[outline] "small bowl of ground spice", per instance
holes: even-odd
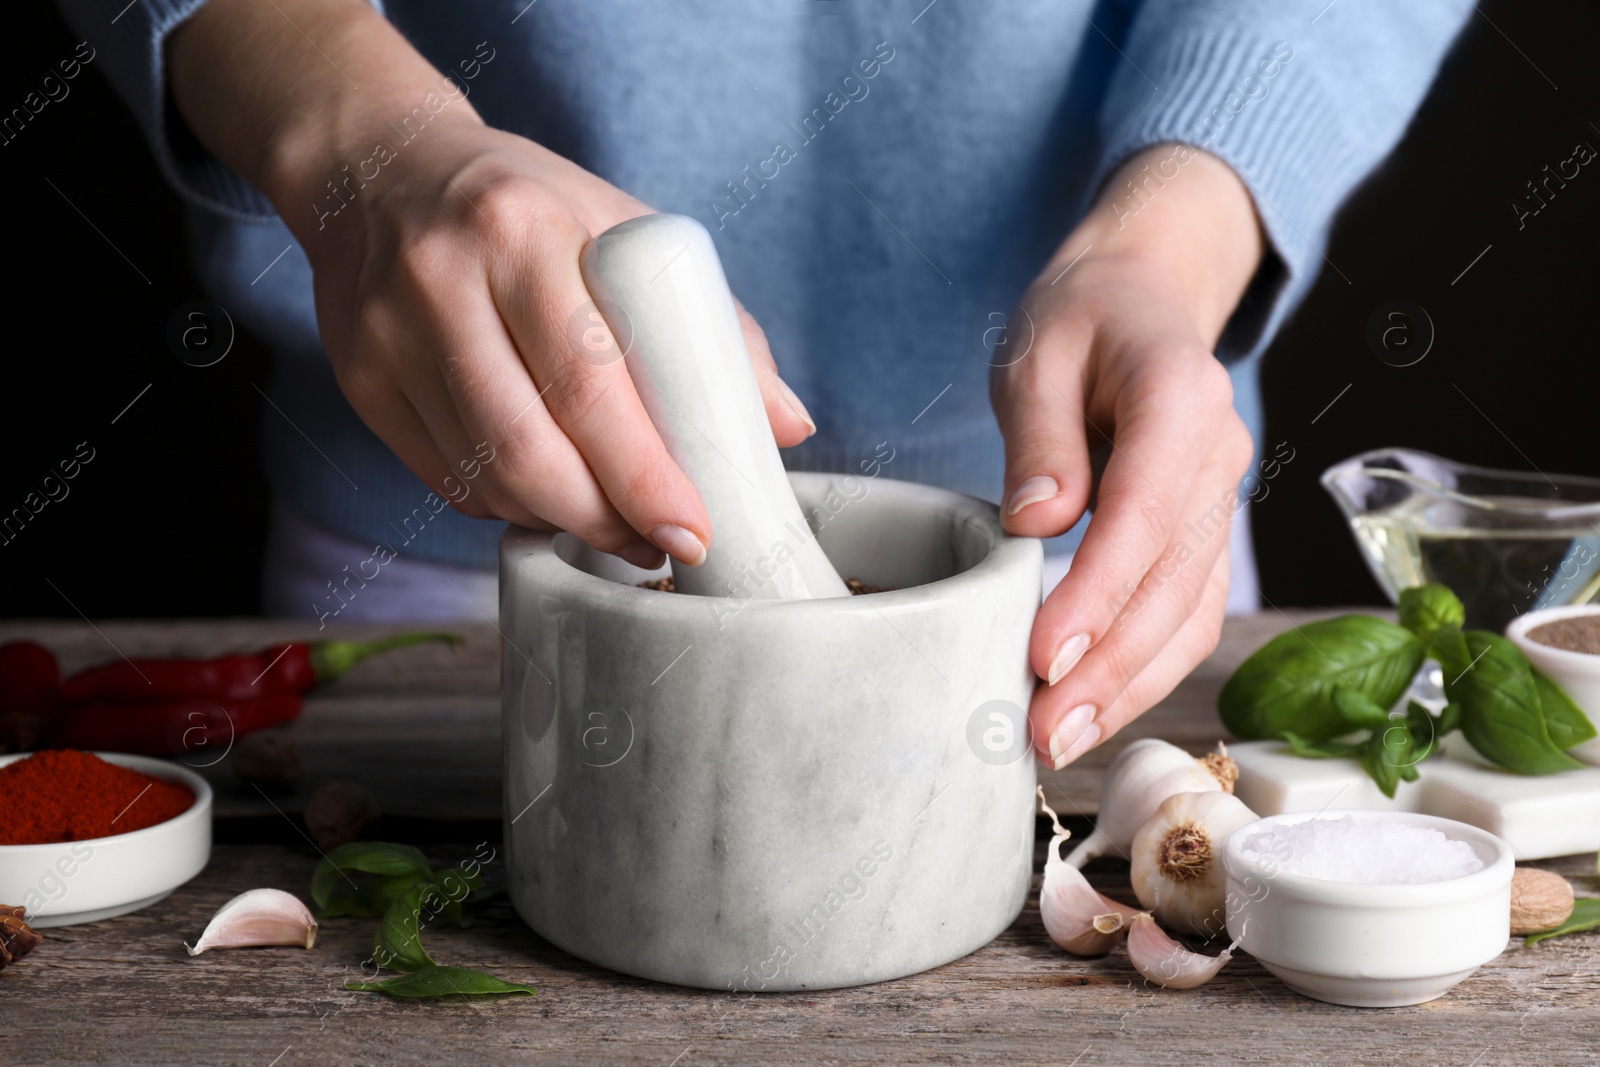
[[[201,871],[210,857],[212,792],[200,775],[171,762],[141,756],[62,749],[0,757],[0,903],[24,906],[29,926],[47,928],[89,922],[125,914],[160,900]]]
[[[1596,724],[1600,726],[1600,605],[1579,605],[1532,611],[1515,619],[1506,627],[1506,635],[1524,654],[1532,665],[1555,681]],[[1569,748],[1571,754],[1591,764],[1600,765],[1600,737]]]

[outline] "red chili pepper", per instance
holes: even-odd
[[[252,654],[235,654],[212,659],[148,659],[115,661],[85,670],[61,682],[60,690],[67,699],[76,702],[163,703],[195,697],[226,701],[250,699],[276,693],[302,693],[336,678],[367,657],[386,650],[431,641],[461,642],[459,635],[439,633],[408,633],[370,641],[299,642],[274,646]]]
[[[60,699],[59,687],[61,676],[58,661],[48,649],[34,642],[23,640],[0,645],[0,712],[31,714],[48,712]]]
[[[237,738],[262,729],[291,721],[300,715],[304,703],[298,693],[281,692],[244,700],[185,699],[160,703],[92,703],[65,708],[52,720],[45,740],[48,746],[160,756],[181,756],[216,752],[219,758]]]
[[[59,665],[53,654],[41,645],[30,641],[18,641],[0,645],[0,751],[21,751],[33,749],[49,718],[61,702]]]

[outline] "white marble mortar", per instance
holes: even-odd
[[[503,720],[509,889],[517,910],[539,935],[581,958],[628,974],[685,985],[755,991],[829,988],[893,979],[954,960],[984,945],[1016,919],[1031,881],[1035,771],[1024,716],[1035,683],[1025,653],[1040,594],[1041,545],[1002,533],[995,506],[958,494],[880,477],[796,474],[790,480],[818,541],[838,573],[895,590],[854,598],[737,600],[644,590],[634,584],[653,576],[570,538],[511,528],[502,541]]]

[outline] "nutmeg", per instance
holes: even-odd
[[[1517,868],[1512,879],[1511,892],[1511,935],[1523,936],[1544,932],[1558,927],[1572,914],[1575,902],[1574,890],[1563,877],[1553,872],[1534,868]]]
[[[375,800],[365,788],[350,782],[334,782],[319,788],[307,801],[304,818],[309,835],[323,852],[360,839],[368,834],[381,819],[381,812]]]

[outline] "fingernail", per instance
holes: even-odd
[[[697,566],[704,562],[706,555],[706,548],[696,535],[684,528],[673,524],[661,524],[654,528],[649,535],[649,540],[660,549],[679,561],[691,566]]]
[[[805,407],[798,397],[783,379],[775,376],[777,384],[789,407],[808,427],[812,435],[818,431],[814,421]]]
[[[1037,475],[1026,479],[1013,490],[1007,510],[1007,516],[1014,515],[1029,505],[1053,498],[1059,494],[1060,488],[1056,479],[1047,475]]]
[[[654,570],[662,564],[662,550],[644,541],[638,541],[615,553],[618,557],[635,566],[648,570]]]
[[[1050,738],[1050,750],[1053,768],[1059,770],[1096,743],[1100,736],[1100,729],[1093,720],[1096,712],[1095,705],[1084,704],[1071,709],[1056,727]]]
[[[1077,664],[1090,645],[1090,636],[1086,633],[1081,633],[1063,642],[1050,664],[1046,680],[1048,685],[1054,685]]]

